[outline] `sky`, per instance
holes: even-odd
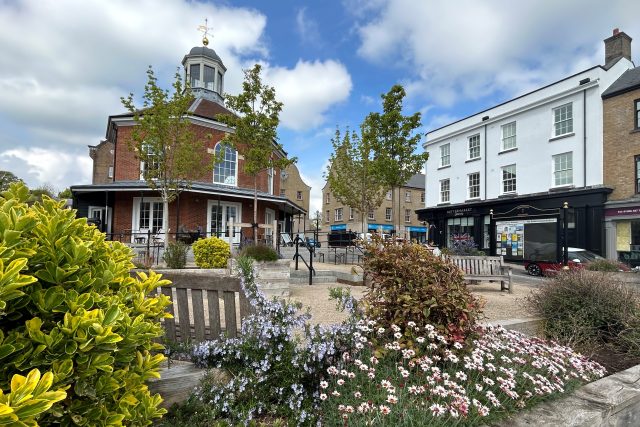
[[[367,114],[381,109],[379,97],[397,83],[406,87],[405,114],[422,113],[421,134],[589,67],[604,63],[604,40],[617,27],[633,38],[631,59],[640,60],[640,1],[634,0],[441,0],[275,0],[207,1],[155,0],[0,0],[0,170],[10,170],[32,187],[48,185],[59,191],[71,185],[90,183],[92,166],[87,145],[97,145],[105,135],[108,116],[125,112],[119,97],[142,94],[148,65],[153,66],[161,85],[169,86],[184,55],[194,46],[201,46],[201,34],[195,30],[207,19],[212,30],[209,47],[217,51],[227,68],[224,92],[238,94],[244,70],[259,62],[264,66],[263,80],[276,88],[277,98],[284,103],[278,139],[290,156],[296,156],[302,177],[312,187],[311,212],[321,208],[321,193],[335,129],[357,128]]]

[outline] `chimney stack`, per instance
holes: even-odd
[[[614,28],[612,36],[604,40],[605,48],[605,65],[621,57],[627,58],[631,62],[631,44],[632,38],[625,33],[620,31],[618,28]]]

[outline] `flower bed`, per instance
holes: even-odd
[[[452,343],[437,333],[432,325],[421,327],[409,322],[405,330],[394,325],[395,338],[406,342],[388,341],[378,350],[372,343],[386,332],[372,321],[359,323],[354,337],[359,342],[352,351],[344,353],[339,363],[328,368],[324,380],[320,383],[322,404],[319,414],[325,425],[338,425],[343,421],[349,425],[474,425],[491,422],[519,409],[531,406],[549,397],[572,389],[584,382],[588,382],[604,376],[604,369],[567,348],[497,327],[485,327],[467,349],[460,343]]]

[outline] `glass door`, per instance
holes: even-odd
[[[231,219],[234,223],[239,223],[241,217],[239,204],[223,203],[219,203],[215,201],[210,201],[210,206],[208,214],[208,234],[222,239],[232,244],[239,244],[241,240],[241,228],[234,225],[235,233],[228,233],[228,223]]]

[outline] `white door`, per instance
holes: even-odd
[[[107,234],[111,233],[111,228],[112,208],[106,208],[103,206],[89,206],[88,213],[88,219],[96,219],[100,221],[100,225],[98,228],[102,231]]]
[[[265,212],[265,225],[267,225],[272,226],[275,219],[275,211],[271,209],[266,209]],[[266,228],[265,231],[265,238],[266,242],[265,243],[270,246],[274,245],[273,244],[273,242],[274,230],[271,228]]]
[[[240,244],[241,238],[240,227],[234,226],[235,232],[228,232],[228,222],[232,219],[234,223],[239,223],[241,218],[241,205],[237,203],[232,203],[212,201],[210,199],[209,203],[207,229],[208,235],[218,237],[226,241],[231,244]]]

